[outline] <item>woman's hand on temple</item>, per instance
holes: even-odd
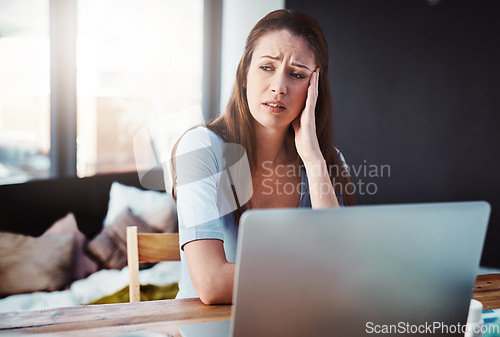
[[[292,123],[295,133],[295,142],[297,151],[305,166],[309,182],[312,209],[317,209],[329,207],[337,207],[339,205],[326,164],[321,152],[316,132],[315,115],[316,104],[318,96],[319,68],[316,68],[310,78],[309,86],[304,110]]]
[[[305,106],[302,112],[292,123],[295,133],[295,142],[298,153],[304,163],[315,162],[313,161],[323,160],[316,132],[315,115],[315,111],[318,94],[319,75],[320,69],[316,68],[311,75],[308,90]]]

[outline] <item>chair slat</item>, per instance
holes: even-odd
[[[127,228],[126,236],[127,238],[127,253],[129,272],[129,285],[130,287],[129,292],[130,298],[130,302],[140,302],[140,294],[139,271],[138,253],[137,234],[137,226],[131,226]]]
[[[150,262],[173,261],[180,261],[179,237],[178,233],[140,234],[139,232],[138,237],[138,246],[139,262]]]
[[[130,302],[140,302],[139,262],[180,261],[179,238],[179,233],[157,233],[153,234],[147,233],[137,234],[137,226],[127,227],[127,251],[129,271],[130,297]]]

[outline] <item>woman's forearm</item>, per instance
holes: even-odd
[[[220,304],[231,304],[232,302],[233,288],[235,265],[236,264],[227,262],[217,268],[217,271],[205,274],[204,279],[199,282],[195,288],[202,302],[207,305]]]
[[[312,162],[304,163],[307,174],[309,185],[312,208],[317,209],[333,207],[339,206],[338,200],[329,174],[325,160],[323,158]]]
[[[190,275],[194,288],[201,300],[205,304],[231,304],[232,300],[234,277],[235,267],[234,263],[227,262],[224,252],[222,240],[198,240],[189,243],[184,246],[185,255],[187,260]]]

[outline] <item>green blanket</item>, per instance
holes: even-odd
[[[162,286],[158,286],[149,284],[140,286],[140,297],[141,301],[146,301],[168,299],[174,299],[179,289],[178,287],[178,283],[173,283],[168,285]],[[106,296],[90,303],[91,304],[100,304],[121,303],[125,303],[130,301],[129,292],[129,286],[126,287],[111,295]]]

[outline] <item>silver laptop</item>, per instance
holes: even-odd
[[[184,337],[214,336],[220,337],[271,336],[340,336],[344,337],[378,335],[458,336],[457,330],[465,323],[479,263],[491,208],[487,202],[441,203],[361,206],[319,210],[301,209],[257,210],[245,212],[240,223],[234,296],[231,321],[226,321],[184,325],[179,328]]]

